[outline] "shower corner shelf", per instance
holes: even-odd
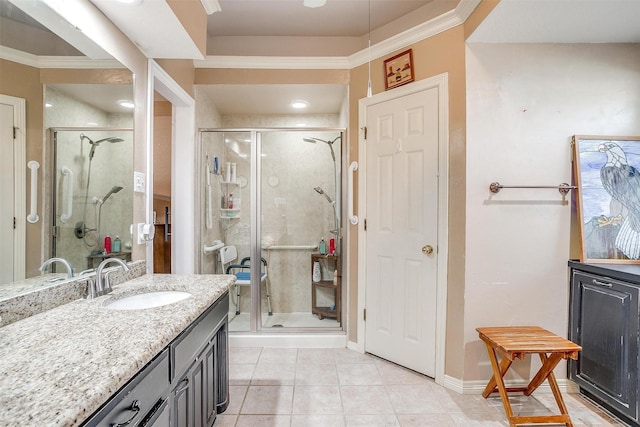
[[[220,181],[221,194],[223,194],[225,199],[231,194],[235,193],[234,202],[234,208],[220,208],[220,215],[221,219],[235,219],[240,218],[240,200],[239,193],[235,190],[230,189],[237,187],[239,192],[240,184],[238,182],[228,181]]]
[[[221,215],[221,219],[233,219],[240,218],[240,209],[224,209],[220,208]]]
[[[335,283],[333,277],[329,280],[321,280],[318,282],[311,281],[312,306],[311,310],[313,314],[317,315],[321,321],[324,317],[335,318],[337,322],[341,322],[341,281],[340,258],[336,255],[325,255],[314,252],[311,256],[311,271],[313,271],[313,265],[316,260],[325,264],[326,269],[332,272],[337,271]],[[334,305],[333,310],[329,307],[317,307],[316,294],[318,287],[323,288],[328,288],[334,290]],[[321,271],[325,269],[321,266]]]

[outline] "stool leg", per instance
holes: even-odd
[[[485,342],[489,355],[489,356],[494,374],[493,377],[496,383],[505,411],[507,417],[509,421],[510,427],[516,427],[512,420],[514,418],[513,413],[503,379],[504,372],[501,370],[499,365],[498,365],[496,353],[492,346]]]
[[[268,315],[271,316],[273,315],[270,298],[270,287],[269,280],[268,277],[265,281],[266,296],[267,300],[268,308]]]
[[[547,378],[549,384],[559,409],[562,415],[569,416],[567,408],[562,396],[561,392],[554,374],[552,369]],[[544,366],[548,360],[546,354],[540,353],[539,355],[542,362]],[[574,427],[569,417],[569,419],[570,420],[566,423],[567,427]]]
[[[236,284],[235,286],[236,288],[236,297],[237,295],[236,304],[236,315],[239,315],[240,313],[240,286]]]

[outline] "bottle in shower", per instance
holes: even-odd
[[[121,252],[121,241],[118,235],[117,235],[113,242],[113,252],[117,253],[120,252]]]
[[[322,238],[318,246],[320,255],[321,254],[324,255],[326,254],[326,244],[324,240],[324,238]]]
[[[111,253],[111,239],[109,235],[106,235],[104,239],[104,249],[106,253]]]

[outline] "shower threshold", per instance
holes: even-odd
[[[316,316],[310,313],[273,313],[272,317],[263,313],[262,320],[263,330],[289,328],[321,328],[325,330],[329,328],[341,330],[341,325],[335,319],[327,318],[320,320]],[[229,325],[230,332],[245,332],[250,330],[250,317],[249,313],[242,313],[238,315],[230,314]]]

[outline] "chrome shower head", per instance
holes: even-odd
[[[87,136],[83,134],[80,134],[80,137],[81,141],[85,139],[91,144],[91,149],[89,153],[89,159],[91,160],[94,156],[96,147],[101,143],[105,141],[112,143],[115,143],[124,141],[124,139],[115,137],[109,137],[101,139],[97,141],[94,141]]]
[[[336,138],[330,141],[324,140],[317,138],[313,137],[303,138],[304,141],[312,143],[321,142],[325,143],[329,146],[331,153],[332,158],[335,164],[336,159],[335,154],[333,149],[333,145],[337,140],[341,138],[341,135],[338,135]]]
[[[341,135],[338,135],[336,138],[330,141],[326,140],[321,140],[323,139],[313,137],[303,138],[304,141],[312,143],[321,142],[325,143],[331,146],[339,139],[341,138]]]
[[[101,203],[104,203],[111,195],[120,191],[124,188],[120,186],[113,186],[109,192],[102,198]]]
[[[123,142],[124,140],[125,139],[114,137],[108,137],[94,142],[94,144],[98,144],[105,141],[112,143]]]

